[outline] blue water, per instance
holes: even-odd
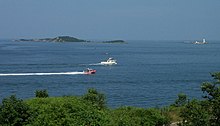
[[[0,100],[15,93],[20,98],[26,99],[35,97],[34,92],[38,89],[47,89],[50,96],[79,95],[85,94],[88,88],[95,88],[106,95],[108,106],[113,107],[127,106],[146,107],[164,106],[172,104],[177,97],[178,93],[185,93],[191,98],[201,98],[202,94],[200,87],[201,83],[207,81],[211,81],[210,72],[215,72],[220,71],[220,55],[219,51],[220,45],[220,41],[209,41],[209,44],[200,45],[196,45],[179,41],[128,41],[128,44],[112,44],[90,43],[67,43],[33,42],[15,42],[11,40],[0,40],[0,74],[5,73],[46,73],[69,72],[82,71],[88,67],[98,70],[95,75],[62,75],[40,76],[0,76]],[[118,61],[118,65],[110,66],[96,65],[101,61],[113,56]]]

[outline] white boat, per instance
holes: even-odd
[[[99,64],[108,65],[112,65],[117,64],[116,60],[112,58],[107,59],[109,60],[103,61]]]
[[[206,40],[204,38],[202,42],[196,41],[197,42],[193,42],[193,44],[207,44]]]

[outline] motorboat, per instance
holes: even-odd
[[[103,61],[99,64],[108,65],[112,65],[117,64],[116,60],[112,58],[110,58],[105,61]]]
[[[207,44],[206,40],[204,38],[202,42],[196,41],[197,42],[193,42],[193,44]]]
[[[88,68],[82,72],[84,72],[84,74],[95,74],[96,72],[96,70]]]

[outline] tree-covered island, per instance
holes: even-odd
[[[19,39],[14,41],[23,42],[93,42],[91,41],[86,40],[82,39],[79,39],[74,37],[68,36],[60,36],[53,38],[49,38],[33,39]],[[123,40],[109,40],[111,41],[106,41],[98,42],[92,41],[95,43],[99,43],[114,44],[123,44],[127,43]]]
[[[60,36],[53,38],[49,38],[35,39],[20,39],[15,41],[22,41],[25,42],[23,41],[37,42],[89,42],[89,41],[81,39],[75,38],[76,37],[64,36]]]
[[[123,40],[113,40],[109,41],[104,41],[101,43],[107,43],[118,44],[122,44],[127,43]]]

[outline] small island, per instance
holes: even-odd
[[[74,37],[68,36],[60,36],[53,38],[49,38],[33,39],[19,39],[14,41],[23,42],[91,42],[98,43],[113,44],[123,44],[127,43],[123,40],[115,40],[103,41],[99,42],[91,41],[80,39]]]
[[[116,43],[120,44],[124,43],[122,44],[127,43],[123,40],[113,40],[111,41],[104,41],[101,43],[109,43],[116,44]]]
[[[20,39],[15,41],[21,41],[22,42],[26,41],[35,42],[90,42],[85,40],[84,40],[73,37],[67,36],[59,36],[54,38],[50,38],[36,39]]]

